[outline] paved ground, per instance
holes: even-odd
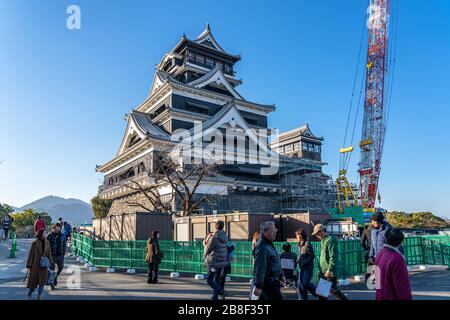
[[[0,242],[0,281],[5,280],[18,279],[24,277],[26,273],[26,269],[25,267],[29,249],[32,239],[17,239],[16,258],[7,258],[12,243],[12,239],[8,239],[8,240]]]
[[[170,278],[167,273],[162,273],[159,284],[149,286],[146,282],[146,274],[142,273],[133,274],[119,273],[106,273],[105,271],[89,272],[73,258],[66,258],[66,268],[74,270],[71,274],[63,273],[60,277],[58,288],[54,291],[46,290],[46,299],[53,300],[68,300],[85,299],[89,300],[108,299],[210,299],[211,291],[204,280],[195,280],[192,275],[183,275],[179,278],[175,279]],[[442,268],[433,268],[425,272],[412,272],[411,277],[414,299],[450,299],[450,272]],[[8,271],[10,279],[0,279],[0,299],[26,299],[26,283],[22,282],[23,277],[22,273],[15,277],[13,271]],[[368,290],[364,284],[354,283],[348,286],[342,286],[341,290],[352,300],[374,300],[374,291]],[[247,280],[227,282],[227,289],[232,299],[248,299],[249,285]],[[284,297],[290,300],[298,298],[292,289],[284,289]],[[0,264],[5,264],[3,252],[0,258]],[[22,270],[16,263],[14,270]],[[25,247],[28,243],[24,243],[20,246]]]

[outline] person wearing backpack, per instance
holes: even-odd
[[[48,269],[53,262],[52,259],[50,244],[48,240],[44,236],[45,230],[41,229],[36,233],[36,239],[32,243],[29,251],[28,258],[26,266],[29,270],[27,288],[29,289],[28,294],[28,298],[31,299],[34,291],[38,286],[38,294],[37,299],[42,301],[43,297],[44,285],[46,285],[48,281]]]
[[[13,218],[8,214],[6,214],[6,215],[1,221],[2,227],[4,234],[4,240],[6,241],[8,238],[8,234],[11,226],[13,222]]]
[[[152,231],[152,236],[148,239],[146,249],[146,261],[149,265],[147,284],[154,284],[158,283],[158,277],[159,265],[163,257],[163,253],[160,249],[159,241],[160,233],[158,230]]]

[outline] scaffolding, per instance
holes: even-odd
[[[279,177],[283,192],[281,196],[281,208],[282,212],[287,213],[309,212],[312,213],[327,213],[329,208],[335,207],[337,203],[336,185],[333,181],[331,176],[327,175],[322,172],[322,166],[325,164],[298,159],[285,159],[280,169]]]

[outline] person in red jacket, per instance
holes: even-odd
[[[46,229],[45,221],[44,221],[40,215],[39,215],[36,221],[35,220],[34,229],[36,235],[38,231],[43,230],[45,231]]]
[[[398,229],[391,229],[386,234],[386,241],[382,249],[377,256],[375,261],[376,269],[376,300],[412,300],[412,295],[408,273],[405,257],[403,255],[398,249],[404,239],[403,233]]]

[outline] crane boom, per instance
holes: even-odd
[[[388,69],[388,38],[390,7],[390,0],[370,0],[368,27],[368,45],[367,54],[366,73],[362,135],[360,143],[360,159],[358,172],[360,176],[359,191],[360,204],[364,207],[369,208],[374,208],[377,196],[378,184],[380,175],[382,155],[386,126],[385,112],[386,96],[385,80]]]

